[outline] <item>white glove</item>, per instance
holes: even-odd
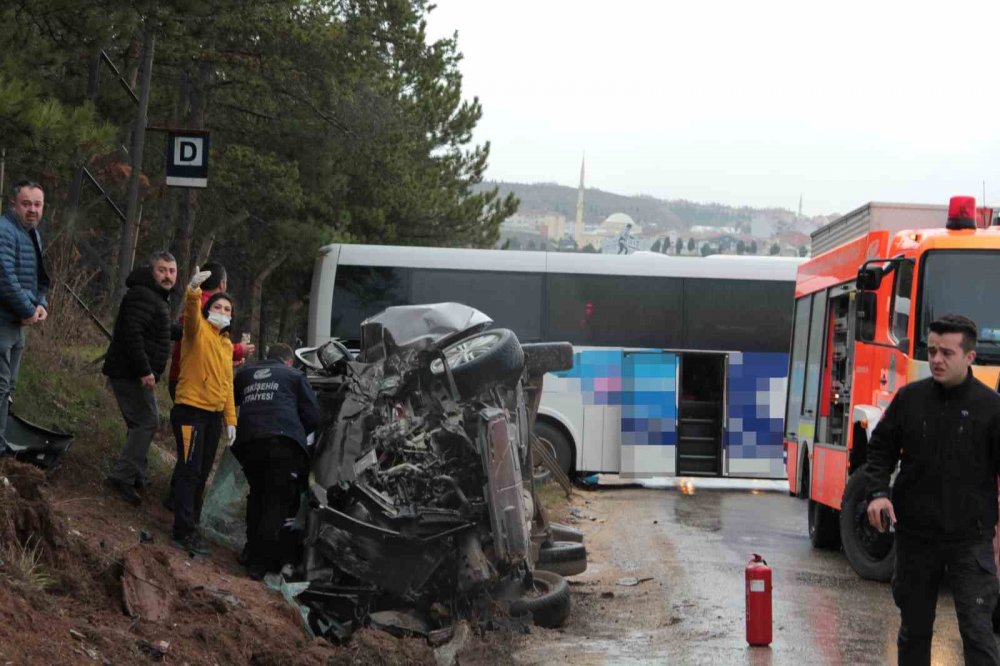
[[[191,278],[188,286],[192,291],[198,289],[211,275],[211,271],[200,271],[198,266],[195,266],[194,272]]]
[[[236,436],[236,425],[228,425],[226,433],[227,439],[227,445],[230,446],[235,442]]]

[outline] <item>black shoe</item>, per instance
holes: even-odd
[[[247,565],[247,573],[249,578],[258,581],[262,580],[268,572],[268,568],[265,564],[253,562]]]
[[[136,506],[141,505],[141,497],[133,485],[111,477],[106,477],[104,481],[105,485],[110,489],[116,492],[119,497],[125,501]]]
[[[193,556],[197,555],[206,556],[210,555],[211,551],[209,547],[204,541],[196,532],[184,537],[180,537],[174,536],[171,540],[171,544],[178,548],[184,550]]]

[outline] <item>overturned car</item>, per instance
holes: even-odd
[[[532,424],[544,373],[572,366],[572,348],[566,343],[521,345],[512,331],[496,328],[485,314],[462,304],[393,307],[362,323],[361,350],[356,358],[338,342],[296,352],[320,398],[323,421],[316,435],[309,508],[305,518],[301,576],[309,585],[297,598],[309,609],[308,622],[315,633],[342,640],[364,622],[384,623],[409,633],[426,634],[458,617],[491,618],[498,602],[513,617],[530,615],[540,626],[560,626],[569,615],[569,589],[560,574],[535,568],[542,551],[573,551],[580,562],[561,563],[568,575],[586,567],[583,544],[552,544],[553,534],[533,496]]]

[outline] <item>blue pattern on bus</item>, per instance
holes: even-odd
[[[780,459],[783,455],[782,437],[788,365],[788,355],[784,353],[730,353],[728,383],[729,421],[725,433],[725,442],[730,458],[757,459]]]
[[[677,354],[653,350],[625,353],[621,350],[585,350],[574,353],[574,365],[571,370],[553,373],[560,377],[580,379],[583,405],[621,406],[621,445],[676,445],[676,421]],[[788,354],[784,353],[746,353],[730,352],[728,364],[728,419],[724,441],[728,457],[740,459],[780,459],[783,454],[782,439]]]
[[[624,355],[624,369],[622,383],[622,445],[677,445],[676,425],[677,411],[676,407],[677,355],[673,353],[653,352],[631,352]]]

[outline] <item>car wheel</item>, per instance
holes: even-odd
[[[478,395],[485,386],[499,382],[517,381],[524,367],[524,354],[514,333],[507,329],[492,329],[459,340],[448,345],[441,350],[454,378],[460,396],[467,397]],[[431,372],[436,375],[444,375],[444,362],[439,358],[431,362],[430,367]]]
[[[535,571],[529,588],[523,591],[521,597],[510,604],[510,612],[513,617],[531,613],[535,625],[547,628],[557,628],[562,626],[569,617],[571,604],[570,591],[567,581],[558,574],[545,571]]]
[[[872,528],[867,519],[866,476],[856,473],[849,478],[845,489],[840,514],[840,535],[845,554],[853,569],[863,578],[883,582],[890,581],[894,569],[895,547],[894,535],[890,533],[882,533]]]

